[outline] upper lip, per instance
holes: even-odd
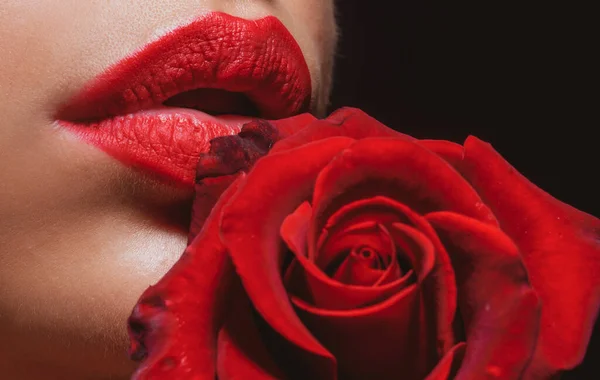
[[[180,96],[189,91],[199,89],[221,90],[217,96],[222,96],[225,92],[243,94],[258,110],[258,116],[267,119],[280,119],[306,111],[309,106],[311,91],[310,74],[299,46],[276,18],[271,16],[256,20],[247,20],[221,13],[214,13],[209,17],[202,18],[167,34],[158,40],[147,45],[144,49],[125,59],[96,78],[59,110],[57,119],[73,121],[93,121],[158,107],[170,101],[187,102]],[[241,113],[234,110],[222,110],[218,113]],[[203,94],[210,99],[218,92]]]

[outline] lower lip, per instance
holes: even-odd
[[[96,146],[108,154],[129,166],[144,171],[162,181],[180,187],[193,188],[196,168],[201,154],[208,151],[210,147],[210,140],[216,137],[237,134],[244,124],[253,119],[240,116],[223,116],[215,117],[196,110],[180,108],[164,108],[138,112],[134,114],[125,115],[86,124],[60,121],[61,125],[76,133],[83,140]]]

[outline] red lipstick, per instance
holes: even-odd
[[[280,119],[307,111],[310,102],[311,84],[309,71],[300,48],[292,36],[277,18],[270,16],[257,20],[247,20],[221,13],[210,13],[200,19],[173,31],[110,68],[90,83],[58,112],[57,117],[61,125],[73,131],[83,139],[130,166],[149,172],[164,180],[187,187],[192,186],[200,153],[207,152],[211,138],[238,133],[243,124],[253,118]]]

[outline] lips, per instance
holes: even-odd
[[[272,16],[256,20],[247,20],[220,13],[211,13],[190,24],[175,30],[112,67],[89,84],[57,113],[59,124],[73,131],[85,141],[96,146],[129,166],[140,169],[174,185],[192,187],[200,154],[208,151],[210,139],[219,136],[237,134],[243,124],[255,118],[282,119],[308,110],[311,91],[310,73],[299,46],[281,22]]]

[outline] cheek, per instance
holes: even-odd
[[[179,232],[159,231],[132,221],[113,220],[107,220],[105,224],[97,221],[92,224],[80,223],[77,231],[69,232],[74,226],[60,226],[61,235],[34,234],[25,244],[22,239],[10,241],[1,256],[3,264],[0,272],[3,284],[1,301],[4,306],[14,310],[22,320],[32,324],[46,324],[66,327],[73,323],[69,328],[82,328],[92,335],[94,326],[104,323],[101,314],[121,314],[126,318],[136,299],[146,287],[155,282],[173,265],[185,248],[186,236]],[[47,311],[47,315],[40,312]]]
[[[126,352],[128,345],[125,322],[139,296],[148,286],[157,282],[179,257],[186,244],[186,234],[161,231],[129,221],[112,220],[105,224],[97,223],[90,227],[81,222],[74,232],[59,235],[40,237],[35,234],[25,243],[11,242],[10,250],[4,250],[0,256],[0,323],[0,353],[7,353],[16,360],[36,358],[43,365],[55,365],[76,370],[77,363],[82,363],[81,371],[94,371],[96,365],[98,373],[109,374],[112,370],[119,372],[131,368]],[[0,371],[4,367],[0,359]]]

